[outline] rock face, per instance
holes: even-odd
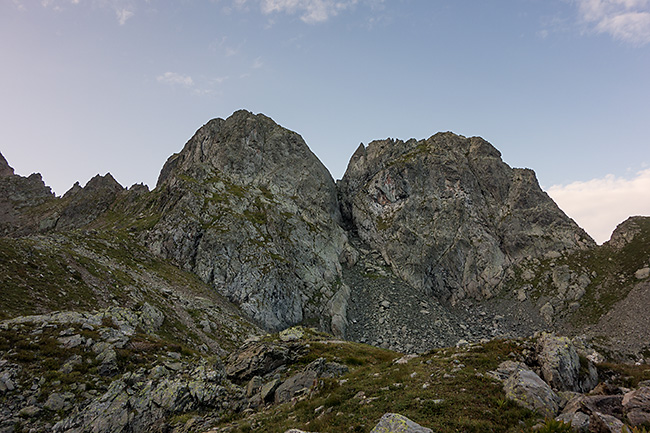
[[[532,410],[536,410],[541,414],[547,417],[553,417],[558,413],[560,398],[535,372],[525,369],[517,371],[504,382],[504,390],[508,398]]]
[[[14,174],[14,170],[9,165],[4,157],[0,153],[0,235],[22,235],[38,230],[39,216],[33,214],[30,209],[52,200],[56,198],[50,188],[45,185],[40,174],[36,173],[28,177],[24,177]]]
[[[152,251],[175,262],[185,269],[190,270],[239,305],[247,315],[268,329],[281,329],[305,320],[321,321],[322,328],[329,329],[332,314],[328,311],[327,302],[341,289],[339,257],[346,243],[346,235],[338,224],[340,217],[335,185],[328,171],[310,150],[299,135],[279,126],[269,118],[239,110],[226,120],[214,119],[202,127],[179,153],[170,157],[161,172],[155,192],[160,195],[159,205],[163,216],[146,238],[146,243]]]
[[[50,218],[52,226],[59,230],[63,230],[81,227],[92,222],[108,209],[115,201],[119,193],[123,192],[124,188],[116,181],[109,172],[104,176],[98,175],[89,180],[86,185],[82,189],[77,182],[64,196],[65,206],[60,213]]]
[[[521,259],[542,256],[547,253],[584,248],[595,245],[593,240],[558,208],[540,188],[533,172],[527,169],[512,169],[502,161],[500,153],[486,141],[478,137],[467,138],[450,133],[439,133],[426,140],[418,141],[383,140],[370,143],[367,148],[361,145],[352,157],[339,187],[344,218],[363,240],[379,251],[395,273],[412,285],[426,288],[436,295],[455,301],[468,297],[482,299],[493,295],[509,266]]]
[[[584,367],[586,371],[581,374],[581,364],[577,351],[568,337],[557,337],[551,334],[545,334],[539,339],[538,346],[538,362],[540,363],[542,376],[547,383],[553,388],[560,391],[568,391],[587,392],[597,385],[598,381],[598,377],[597,372],[590,362]]]
[[[7,161],[1,153],[0,154],[0,177],[6,177],[14,175],[14,168],[10,167]]]
[[[299,135],[280,126],[264,115],[239,110],[228,118],[210,120],[163,167],[155,191],[141,185],[125,189],[109,174],[94,177],[83,188],[77,183],[62,197],[55,197],[37,173],[25,178],[15,174],[3,156],[0,160],[0,235],[17,237],[79,233],[83,237],[120,240],[189,272],[242,309],[242,314],[268,330],[280,330],[295,324],[311,325],[340,337],[405,352],[422,352],[432,348],[499,336],[525,336],[544,329],[578,334],[589,325],[595,334],[613,337],[630,352],[640,353],[647,348],[648,317],[640,300],[650,297],[649,219],[637,216],[620,225],[611,241],[599,248],[539,187],[532,170],[509,168],[494,147],[479,137],[468,138],[445,132],[420,141],[380,140],[358,148],[338,186]],[[215,330],[208,321],[200,320],[201,330]],[[21,281],[16,287],[34,287],[31,281]],[[126,257],[119,250],[113,252],[118,261]]]

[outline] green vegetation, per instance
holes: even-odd
[[[496,367],[510,352],[520,350],[514,342],[497,341],[464,349],[447,349],[437,350],[404,363],[395,363],[401,354],[357,343],[318,341],[318,335],[312,335],[308,352],[291,370],[295,371],[319,357],[346,364],[351,371],[341,378],[320,380],[316,389],[306,398],[295,403],[270,407],[245,419],[229,422],[243,432],[250,428],[267,432],[283,432],[290,428],[332,433],[353,431],[368,432],[386,412],[397,412],[437,432],[461,431],[466,432],[500,432],[517,431],[520,421],[532,425],[537,418],[535,414],[506,399],[501,384],[485,376],[485,372]]]

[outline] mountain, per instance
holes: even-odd
[[[584,359],[598,350],[612,359],[639,359],[650,353],[647,307],[650,297],[650,218],[637,216],[622,223],[606,244],[599,246],[540,189],[533,170],[510,168],[492,145],[480,138],[440,132],[424,140],[378,140],[357,148],[342,179],[336,182],[300,136],[265,116],[240,110],[226,119],[211,119],[163,166],[155,189],[138,184],[125,189],[109,173],[72,188],[57,198],[38,174],[20,177],[0,154],[0,348],[0,428],[82,432],[90,424],[100,431],[172,431],[198,430],[247,409],[254,412],[274,400],[292,399],[319,380],[368,364],[375,375],[389,375],[394,353],[428,353],[438,347],[473,347],[474,342],[528,337],[544,330],[574,336]],[[483,367],[509,351],[535,366],[524,343],[506,342],[491,345],[489,360],[475,360]],[[205,414],[195,429],[184,417],[191,412]],[[301,324],[311,329],[293,328],[272,337],[264,333],[279,331]],[[350,342],[328,339],[323,331]],[[438,363],[437,354],[425,362]]]
[[[543,256],[551,252],[561,253],[595,246],[594,241],[558,208],[540,188],[532,170],[511,168],[504,163],[498,150],[479,137],[467,138],[450,133],[439,133],[426,140],[384,140],[371,142],[366,149],[362,145],[353,155],[343,179],[339,183],[344,214],[353,229],[374,249],[380,252],[395,274],[413,286],[422,287],[435,296],[455,302],[468,297],[479,299],[494,296],[508,268],[522,260]]]
[[[25,178],[15,174],[5,159],[0,160],[0,232],[20,243],[36,236],[77,238],[126,239],[130,247],[196,276],[206,286],[235,305],[247,319],[264,329],[277,331],[296,324],[305,324],[343,337],[401,351],[417,351],[500,335],[515,337],[550,329],[578,335],[589,329],[608,338],[615,336],[614,328],[596,324],[642,282],[633,275],[648,266],[643,256],[648,244],[642,235],[625,244],[622,233],[647,231],[644,217],[623,225],[610,242],[600,247],[540,189],[533,170],[512,168],[502,161],[500,152],[480,137],[464,137],[449,132],[436,134],[425,140],[378,140],[356,149],[344,175],[337,183],[299,135],[280,126],[268,117],[242,110],[225,119],[213,119],[198,130],[180,152],[171,156],[162,169],[154,191],[140,184],[125,189],[109,174],[94,177],[83,188],[77,183],[62,197],[55,197],[37,173]],[[641,351],[641,340],[629,346]]]

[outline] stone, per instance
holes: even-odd
[[[635,390],[629,392],[624,395],[622,399],[622,406],[627,418],[632,425],[639,425],[650,421],[650,387],[646,386],[642,386]]]
[[[370,433],[433,433],[431,429],[423,427],[403,415],[392,413],[385,413],[382,417],[377,425],[372,429]]]
[[[516,372],[524,370],[529,370],[528,366],[524,363],[512,361],[508,360],[501,363],[497,368],[497,370],[488,372],[490,376],[500,381],[505,381]]]
[[[306,371],[291,376],[278,387],[275,392],[275,403],[279,404],[290,401],[295,397],[306,393],[317,384],[317,375],[315,371],[306,370]]]
[[[540,309],[540,315],[543,319],[546,324],[550,325],[553,323],[555,311],[551,303],[547,301]]]
[[[66,399],[63,394],[54,392],[50,394],[44,404],[44,408],[52,411],[56,411],[63,410],[67,405]]]
[[[254,376],[249,382],[246,387],[246,396],[249,398],[258,393],[261,389],[263,385],[262,378],[259,376]]]
[[[574,412],[572,413],[564,413],[555,418],[557,421],[561,421],[565,423],[570,423],[573,430],[577,432],[584,433],[589,432],[589,428],[590,416],[584,413],[580,412]]]
[[[328,362],[323,358],[318,358],[310,363],[305,369],[305,371],[312,371],[316,373],[317,377],[333,378],[341,376],[349,372],[349,369],[346,365],[335,362]]]
[[[597,383],[597,376],[592,380],[587,383],[585,387],[581,386],[580,375],[580,360],[576,349],[569,338],[565,337],[556,336],[552,334],[545,333],[538,339],[538,350],[537,359],[541,366],[541,377],[554,389],[562,391],[576,391],[587,392],[591,390],[590,386],[594,387]]]
[[[293,361],[299,356],[300,350],[298,346],[292,347],[266,342],[248,342],[237,351],[232,353],[226,360],[225,371],[229,378],[240,382],[249,380],[256,375],[262,376],[281,366]]]
[[[507,398],[511,399],[525,407],[537,411],[542,415],[546,417],[555,417],[558,412],[560,398],[537,374],[530,370],[518,370],[504,382],[504,389]]]
[[[589,431],[593,433],[622,433],[624,425],[621,421],[613,416],[599,413],[600,412],[595,412],[591,414],[589,425]]]
[[[279,339],[286,342],[289,341],[293,341],[300,340],[304,335],[304,328],[297,326],[299,327],[292,327],[284,330],[279,333]]]
[[[275,392],[282,382],[278,379],[274,379],[269,382],[265,384],[261,387],[260,394],[263,402],[272,402],[275,396]]]
[[[636,276],[634,277],[640,280],[647,279],[650,275],[650,267],[645,267],[636,271],[634,275]]]
[[[37,416],[41,413],[41,409],[36,406],[33,405],[22,408],[19,412],[18,415],[21,417],[27,418],[31,418]]]
[[[73,348],[78,346],[82,344],[84,341],[81,336],[82,335],[77,334],[73,334],[75,335],[59,338],[58,340],[63,347],[66,348]]]

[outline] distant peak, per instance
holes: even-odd
[[[1,153],[0,154],[0,177],[7,177],[15,174],[14,169],[10,166],[9,165],[7,161]]]

